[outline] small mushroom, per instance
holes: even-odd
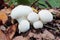
[[[29,30],[30,28],[30,23],[26,20],[21,20],[21,21],[18,26],[19,32],[20,33],[21,32],[25,32]]]
[[[39,17],[37,13],[33,12],[29,14],[27,18],[31,23],[35,22],[39,20]]]
[[[36,29],[42,28],[43,27],[43,23],[41,21],[37,21],[33,23],[33,27]]]
[[[40,10],[38,14],[40,19],[45,25],[47,22],[51,22],[53,20],[53,16],[52,13],[47,10],[41,10],[41,12]]]

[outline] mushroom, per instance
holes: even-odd
[[[30,6],[21,5],[19,5],[13,9],[10,16],[14,19],[16,19],[18,21],[19,25],[18,24],[19,34],[21,32],[25,32],[26,31],[30,28],[30,24],[27,19],[28,14],[29,14],[34,11],[32,9]]]
[[[15,20],[19,21],[17,22],[20,23],[21,21],[22,20],[27,20],[27,17],[23,17],[25,16],[21,17]]]
[[[43,27],[43,23],[41,21],[37,21],[33,23],[33,27],[36,29],[42,28]]]
[[[33,12],[31,12],[27,17],[27,18],[31,23],[35,22],[39,20],[39,17],[37,13]]]
[[[14,19],[21,18],[19,17],[25,16],[26,17],[29,13],[33,12],[32,8],[29,6],[21,5],[19,5],[13,9],[10,16]]]
[[[53,20],[53,16],[52,13],[47,10],[41,10],[41,12],[40,10],[38,14],[40,19],[45,25],[47,22],[51,22]]]
[[[30,28],[30,23],[26,20],[21,20],[21,21],[18,26],[19,32],[19,33],[28,31]]]

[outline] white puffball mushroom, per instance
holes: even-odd
[[[45,25],[47,22],[51,22],[53,20],[53,16],[52,13],[47,10],[41,10],[41,12],[40,10],[38,14],[40,19]]]
[[[30,28],[30,23],[26,20],[21,20],[21,21],[18,26],[19,32],[20,33],[21,32],[25,32],[29,30]]]
[[[29,6],[21,5],[19,5],[13,9],[11,13],[11,17],[14,19],[15,19],[19,18],[23,16],[27,16],[30,12],[33,12],[32,8]]]
[[[27,17],[28,20],[32,23],[39,20],[39,17],[37,13],[33,12],[31,12]]]
[[[43,28],[43,23],[41,21],[37,21],[33,23],[33,27],[36,29]]]
[[[17,22],[19,23],[23,20],[27,20],[27,18],[25,17],[21,17],[15,20],[19,21]]]

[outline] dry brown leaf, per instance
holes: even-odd
[[[42,35],[41,37],[42,34],[40,32],[39,34],[35,34],[34,37],[35,38],[39,40],[42,40]]]
[[[14,40],[23,40],[23,36],[18,36],[13,39]]]
[[[54,9],[49,9],[50,12],[54,12]]]
[[[59,18],[60,18],[60,13],[56,13],[56,17]]]
[[[2,25],[0,26],[0,30],[1,30],[5,31],[6,29],[6,27]]]
[[[60,23],[60,20],[55,20],[56,23]]]
[[[8,36],[6,36],[0,29],[0,40],[10,40]]]
[[[42,35],[43,38],[50,39],[55,39],[54,35],[47,30],[45,30]]]
[[[30,31],[28,35],[30,37],[35,36],[33,35],[35,34]]]
[[[9,15],[11,12],[11,8],[5,8],[1,10],[3,12]]]
[[[1,19],[4,24],[8,19],[7,15],[5,15],[7,14],[1,11],[0,12],[0,21]]]
[[[13,25],[7,28],[7,34],[10,38],[11,39],[12,39],[15,33],[17,28],[17,24]]]
[[[59,36],[58,38],[57,36],[55,40],[60,40]]]
[[[28,40],[29,38],[28,37],[18,36],[13,39],[14,40]]]

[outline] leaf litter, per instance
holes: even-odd
[[[9,17],[9,15],[12,9],[12,8],[5,8],[0,10],[0,20],[2,20],[0,21],[0,40],[60,40],[60,19],[59,18],[60,18],[60,10],[59,9],[48,9],[50,12],[55,13],[54,20],[52,22],[50,22],[44,25],[44,27],[41,29],[36,30],[36,29],[33,28],[30,28],[30,30],[24,33],[22,33],[20,34],[18,33],[18,29],[17,29],[18,22],[15,19],[10,18],[10,21],[8,17]],[[7,22],[7,20],[9,20],[8,22],[10,22],[8,23],[9,25],[8,27],[7,24],[5,24]],[[10,25],[9,23],[11,23]],[[1,21],[3,21],[1,22]],[[7,26],[7,27],[6,26]],[[32,27],[32,26],[31,27]]]

